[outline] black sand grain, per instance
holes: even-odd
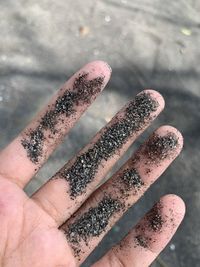
[[[98,206],[91,208],[85,213],[77,220],[68,226],[68,228],[65,234],[69,242],[74,244],[78,244],[82,240],[87,244],[89,238],[95,237],[100,235],[106,228],[112,215],[117,212],[121,209],[122,205],[117,199],[114,199],[109,196],[105,196],[101,202],[99,202]]]
[[[125,190],[129,190],[127,191],[134,189],[139,190],[144,184],[144,183],[141,178],[137,171],[135,170],[137,169],[126,169],[128,170],[124,170],[122,174],[120,176],[121,181],[122,181],[125,186]]]
[[[56,133],[55,125],[56,123],[57,118],[55,110],[49,110],[51,111],[47,111],[43,117],[41,118],[40,125],[42,128],[42,129],[46,130],[49,129],[52,133]]]
[[[74,197],[82,193],[84,189],[85,189],[87,185],[92,179],[95,175],[96,171],[99,161],[98,152],[97,154],[94,148],[90,149],[85,153],[77,157],[77,158],[74,164],[69,168],[65,169],[65,168],[59,173],[59,177],[65,179],[69,182],[70,186],[70,193],[71,197]]]
[[[30,158],[33,163],[38,163],[40,157],[42,153],[43,142],[44,140],[44,136],[43,132],[40,127],[39,127],[34,130],[31,130],[28,135],[28,137],[22,140],[21,143],[23,147],[24,147],[27,152],[28,157]]]
[[[151,229],[156,232],[156,231],[160,231],[163,225],[164,221],[161,214],[162,206],[160,202],[156,203],[152,209],[148,212],[146,216],[148,225],[150,229]]]
[[[85,104],[89,104],[99,91],[100,92],[104,81],[104,77],[100,76],[92,80],[88,80],[89,73],[81,73],[75,80],[73,86],[73,90],[68,90],[64,92],[64,94],[58,97],[55,103],[42,117],[39,122],[39,124],[36,129],[26,133],[25,137],[21,141],[22,146],[26,149],[28,157],[33,163],[38,164],[43,154],[43,145],[45,141],[44,134],[45,131],[50,130],[51,134],[49,138],[54,136],[57,132],[56,126],[60,121],[63,122],[63,118],[61,118],[61,115],[65,115],[67,117],[71,116],[76,111],[76,106]]]
[[[155,232],[161,232],[162,230],[163,224],[167,222],[166,221],[163,216],[162,213],[162,209],[163,207],[161,202],[157,202],[153,207],[146,215],[144,220],[135,227],[136,235],[134,238],[134,243],[135,241],[136,246],[140,246],[144,248],[150,248],[153,243],[157,241],[156,240],[153,236],[149,230]]]
[[[174,133],[170,132],[167,135],[163,136],[157,135],[159,134],[154,133],[152,137],[150,138],[145,146],[145,148],[144,152],[150,160],[156,163],[165,159],[172,156],[174,152],[178,146],[178,138]]]
[[[71,191],[70,194],[72,198],[83,193],[87,186],[94,178],[97,171],[99,165],[103,160],[107,160],[116,153],[116,151],[122,147],[123,145],[133,133],[138,131],[142,129],[146,123],[152,120],[151,114],[156,110],[158,106],[158,102],[156,100],[152,99],[150,94],[145,92],[141,94],[137,95],[134,101],[130,102],[125,111],[124,117],[117,122],[106,128],[105,130],[95,144],[86,152],[77,157],[77,158],[73,165],[69,168],[67,167],[63,169],[59,175],[59,177],[64,178],[69,182]]]
[[[84,73],[81,75],[75,80],[73,87],[73,91],[74,89],[77,93],[76,102],[77,105],[81,103],[79,102],[91,104],[91,96],[93,96],[100,92],[102,88],[102,86],[104,82],[104,76],[100,76],[91,80],[88,80],[88,77],[89,73]]]
[[[149,240],[150,242],[149,238],[145,237],[147,236],[142,235],[138,235],[135,237],[135,241],[136,245],[138,245],[144,248],[148,248],[149,246]]]

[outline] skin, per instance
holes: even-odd
[[[1,191],[0,198],[0,267],[25,267],[29,266],[38,267],[68,267],[79,266],[98,244],[106,233],[131,205],[135,203],[165,170],[182,150],[183,140],[181,135],[175,128],[168,126],[162,126],[156,132],[163,137],[168,133],[174,133],[178,140],[178,145],[169,156],[157,162],[150,159],[142,152],[146,144],[141,147],[119,171],[112,176],[110,180],[96,190],[97,186],[112,167],[134,141],[145,129],[149,124],[145,125],[141,130],[129,137],[126,143],[110,158],[100,165],[94,179],[87,187],[85,192],[74,199],[70,198],[68,181],[59,178],[49,181],[44,185],[30,198],[24,193],[23,189],[61,141],[90,104],[85,104],[76,107],[75,115],[70,117],[64,117],[64,122],[57,126],[60,133],[45,141],[44,148],[45,153],[38,164],[32,162],[21,144],[21,140],[27,130],[36,127],[39,119],[48,109],[48,105],[44,108],[19,136],[10,143],[0,154],[0,187]],[[113,248],[92,267],[149,266],[170,240],[176,231],[184,216],[185,208],[183,201],[175,195],[166,195],[160,201],[162,205],[161,214],[165,220],[162,227],[162,231],[151,231],[147,225],[145,216],[121,243]],[[65,233],[70,225],[90,208],[97,206],[105,193],[123,200],[125,208],[118,213],[111,217],[105,229],[99,236],[90,238],[87,245],[84,241],[80,241],[81,252],[78,256],[74,253],[71,243],[67,241]],[[62,92],[71,88],[74,80],[83,71],[89,73],[88,80],[100,76],[104,76],[103,88],[109,80],[111,72],[110,68],[105,62],[97,61],[88,64],[71,78],[53,97],[50,101],[52,105]],[[119,176],[125,168],[137,168],[144,185],[140,190],[130,192],[128,196],[123,198],[120,188]],[[143,234],[155,240],[146,248],[136,245],[135,240],[139,225],[143,226]],[[155,91],[149,90],[151,96],[159,102],[158,109],[152,114],[155,118],[164,107],[164,101],[161,95]],[[102,129],[91,142],[95,142],[105,129]],[[123,108],[118,115],[110,123],[115,122],[119,116],[123,116]],[[76,158],[76,155],[65,167],[71,166]],[[90,142],[80,153],[87,150],[91,146]],[[150,172],[146,172],[147,164]],[[91,97],[91,102],[96,98]]]

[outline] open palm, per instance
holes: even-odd
[[[103,179],[107,173],[133,142],[150,124],[154,120],[164,107],[164,100],[158,92],[151,90],[145,90],[139,94],[116,114],[114,118],[73,158],[30,198],[26,194],[23,189],[32,178],[81,115],[92,102],[105,86],[109,79],[111,71],[106,63],[100,61],[90,63],[70,78],[24,131],[5,148],[0,154],[0,265],[4,267],[37,267],[68,267],[79,266],[94,249],[114,224],[144,193],[153,182],[158,178],[181,151],[183,141],[181,135],[175,128],[168,126],[163,126],[156,130],[152,135],[117,172],[107,181],[102,184]],[[104,257],[94,264],[95,267],[148,266],[166,245],[174,234],[184,215],[185,209],[183,201],[175,195],[167,195],[160,199],[154,206],[123,240],[109,251]]]

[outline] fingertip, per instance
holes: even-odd
[[[169,125],[164,125],[160,127],[154,132],[157,134],[161,136],[166,136],[164,135],[172,134],[176,137],[178,145],[177,146],[177,152],[180,153],[181,149],[182,151],[183,145],[184,140],[182,135],[180,131],[174,127]]]
[[[105,61],[99,60],[91,62],[96,65],[101,69],[107,72],[109,73],[107,74],[111,74],[112,73],[112,69],[110,65]]]
[[[163,206],[174,211],[175,215],[176,214],[178,213],[180,216],[180,220],[181,222],[184,216],[186,211],[186,207],[185,203],[182,198],[174,194],[168,194],[164,196],[159,200],[165,205]]]
[[[107,82],[110,78],[112,71],[111,67],[110,66],[107,62],[99,60],[95,61],[93,61],[84,66],[83,69],[85,69],[92,73],[92,75],[97,76],[102,75],[100,76],[104,76],[105,80],[103,81]]]
[[[151,89],[146,89],[141,92],[148,93],[149,93],[153,99],[154,99],[159,103],[159,107],[158,108],[160,111],[164,109],[165,105],[165,101],[163,97],[158,91]]]

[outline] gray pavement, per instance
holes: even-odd
[[[83,266],[90,266],[93,261],[101,256],[113,244],[118,241],[151,206],[161,195],[169,193],[175,193],[179,195],[185,200],[187,207],[187,213],[184,222],[173,239],[158,259],[152,266],[185,267],[200,267],[200,232],[199,228],[200,202],[200,171],[199,167],[200,151],[200,48],[200,1],[196,0],[163,1],[159,0],[106,0],[102,1],[88,0],[57,0],[42,0],[38,1],[30,0],[0,0],[0,148],[2,148],[18,134],[33,116],[35,112],[47,102],[53,92],[76,70],[89,61],[96,59],[106,60],[112,66],[113,72],[111,80],[105,91],[83,117],[58,149],[29,185],[26,190],[30,194],[43,184],[46,180],[87,142],[114,114],[124,103],[138,92],[144,88],[154,88],[161,92],[166,100],[166,109],[156,122],[138,141],[135,146],[130,149],[127,154],[117,165],[117,168],[144,139],[153,129],[163,124],[170,124],[181,130],[185,138],[185,147],[181,155],[161,178],[112,230]]]

